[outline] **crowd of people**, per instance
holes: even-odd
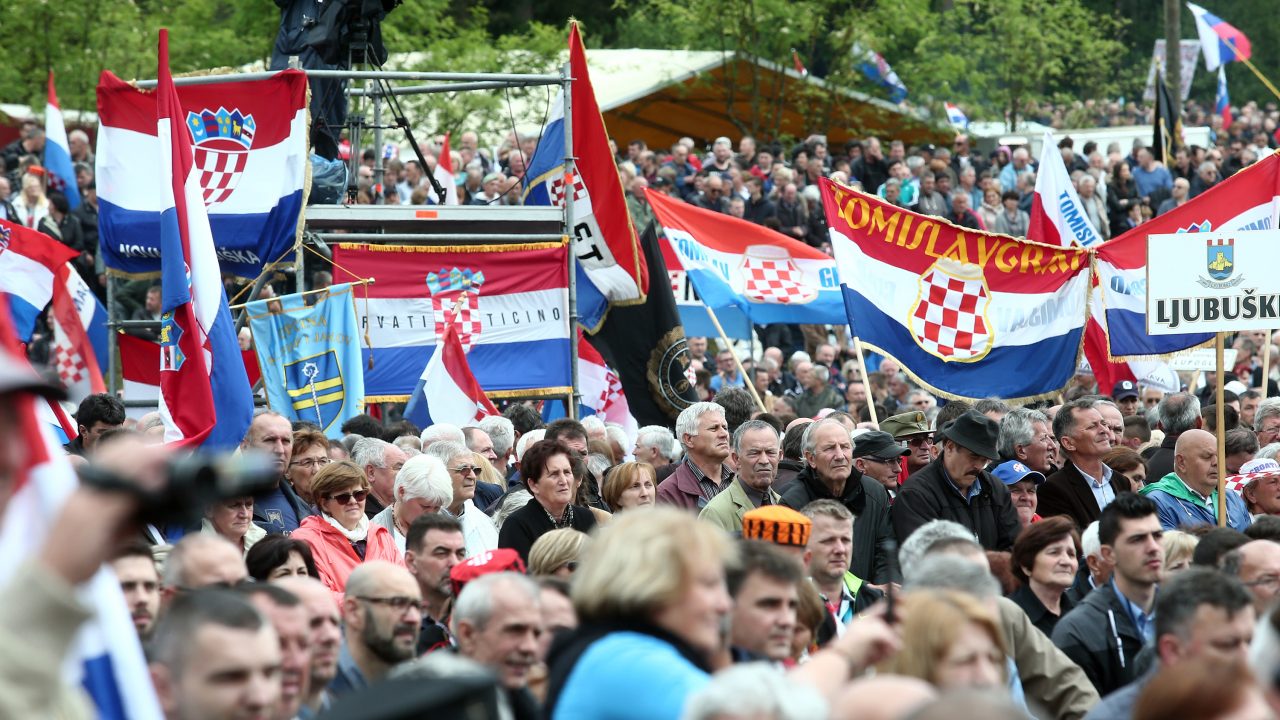
[[[1273,346],[1265,333],[1241,334],[1225,397],[1226,467],[1217,467],[1215,389],[1168,394],[1124,381],[1100,395],[1084,375],[1055,403],[1011,408],[999,400],[941,402],[886,360],[864,378],[828,344],[795,353],[779,368],[771,346],[749,367],[772,411],[759,407],[712,346],[695,363],[717,369],[718,391],[682,410],[672,429],[648,425],[632,441],[623,429],[593,417],[543,422],[534,403],[521,402],[466,428],[352,418],[337,439],[266,409],[257,412],[240,450],[269,457],[276,480],[268,490],[211,502],[196,525],[132,525],[123,509],[113,515],[118,541],[95,552],[114,569],[147,652],[156,691],[169,717],[379,717],[387,700],[419,687],[422,706],[451,717],[465,706],[518,718],[928,718],[1275,718],[1280,614],[1280,396],[1263,400],[1259,349]],[[120,459],[164,450],[158,415],[128,419],[118,398],[89,396],[76,411],[79,435],[66,449],[74,465],[131,477],[141,472]],[[67,596],[51,611],[63,634],[9,634],[2,643],[15,650],[46,642],[41,659],[62,651],[79,619]],[[76,576],[30,564],[28,571],[51,594],[84,579],[90,554]],[[47,389],[33,376],[0,392]],[[1226,527],[1217,527],[1218,504],[1225,504]]]

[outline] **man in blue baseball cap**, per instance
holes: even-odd
[[[1024,528],[1031,523],[1039,520],[1040,516],[1036,514],[1037,504],[1037,489],[1046,479],[1045,475],[1030,468],[1018,460],[1011,460],[998,465],[991,471],[993,476],[1004,484],[1008,489],[1020,522]]]

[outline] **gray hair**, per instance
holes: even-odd
[[[445,508],[452,504],[453,494],[452,480],[443,460],[428,454],[422,454],[409,459],[397,474],[394,483],[394,494],[397,501],[401,500],[401,490],[404,495],[403,500],[422,499]]]
[[[710,402],[697,402],[681,411],[676,422],[676,436],[683,446],[683,437],[687,434],[692,435],[696,434],[700,418],[705,414],[714,413],[724,419],[725,413],[723,406]]]
[[[814,364],[811,371],[821,382],[828,382],[830,378],[830,373],[829,368],[821,364]]]
[[[592,415],[581,418],[579,421],[587,432],[587,437],[591,437],[592,432],[603,432],[605,429],[604,421],[596,415]]]
[[[446,423],[438,423],[427,427],[421,432],[420,437],[424,450],[430,445],[436,442],[445,441],[451,441],[460,444],[465,444],[466,440],[462,430],[458,426]]]
[[[946,542],[959,542],[968,541],[978,547],[977,539],[973,532],[956,522],[938,519],[924,524],[911,533],[902,544],[899,553],[899,563],[901,567],[906,568],[916,565],[937,545]]]
[[[811,356],[806,351],[797,351],[792,354],[788,361],[788,365],[792,371],[802,362],[811,362],[812,360]]]
[[[1047,429],[1051,424],[1045,414],[1037,410],[1025,408],[1018,408],[1005,415],[1000,422],[997,448],[999,453],[1002,457],[1013,458],[1017,446],[1031,445],[1034,440],[1034,423],[1039,422],[1044,423]]]
[[[521,489],[512,491],[502,498],[492,517],[495,528],[500,532],[504,523],[512,514],[525,506],[533,498],[529,490]]]
[[[516,444],[516,449],[515,454],[517,462],[522,458],[525,451],[529,446],[545,438],[546,431],[546,427],[538,427],[522,434]]]
[[[749,420],[738,427],[734,432],[732,436],[732,448],[734,453],[740,453],[742,440],[746,433],[755,430],[766,429],[772,432],[776,444],[780,444],[780,437],[777,431],[772,425],[760,420]]]
[[[1256,410],[1254,418],[1253,429],[1257,432],[1263,425],[1263,421],[1268,418],[1280,416],[1280,397],[1272,397],[1265,400],[1260,403]],[[1197,416],[1200,413],[1197,407]],[[1166,427],[1166,433],[1170,432]],[[1160,406],[1163,407],[1163,401]]]
[[[1276,459],[1277,456],[1280,456],[1280,442],[1273,442],[1259,449],[1254,456],[1255,459]]]
[[[1081,549],[1083,557],[1100,557],[1101,551],[1101,544],[1099,532],[1100,521],[1095,520],[1088,525],[1081,535]]]
[[[490,415],[479,421],[478,427],[489,435],[495,452],[500,458],[506,457],[513,448],[515,441],[515,430],[512,421],[502,415]]]
[[[494,615],[494,597],[500,586],[510,586],[525,596],[521,603],[540,607],[540,590],[537,583],[524,574],[512,572],[500,572],[482,576],[467,583],[459,594],[454,603],[450,628],[454,634],[458,633],[459,624],[465,622],[482,631]]]
[[[768,662],[752,662],[732,666],[711,676],[711,681],[688,698],[681,720],[712,720],[729,717],[768,717],[780,720],[803,720],[828,716],[830,710],[826,701],[815,689],[803,684],[789,682],[786,675]]]
[[[628,447],[630,443],[630,439],[622,426],[614,423],[605,423],[606,440],[615,443],[625,451]],[[624,458],[615,458],[618,462],[622,462]]]
[[[992,575],[989,570],[955,555],[945,554],[927,555],[927,556],[912,565],[904,565],[904,591],[927,589],[948,589],[962,591],[980,599],[989,599],[1000,595],[1000,584]]]
[[[665,458],[672,461],[677,460],[682,453],[679,448],[679,444],[676,440],[671,430],[663,426],[657,425],[643,426],[638,430],[636,444],[640,446],[651,447],[655,449]]]
[[[585,461],[588,472],[599,481],[602,482],[604,473],[611,465],[610,459],[606,456],[600,453],[591,453],[586,456]]]
[[[1201,409],[1200,402],[1196,396],[1189,393],[1175,393],[1166,396],[1160,402],[1157,408],[1159,423],[1166,436],[1177,435],[1196,427],[1196,422],[1201,418]],[[1268,403],[1264,402],[1259,407],[1255,416],[1256,426],[1260,426],[1260,419],[1263,415],[1263,407]],[[1272,415],[1280,414],[1280,403],[1276,403],[1277,410],[1270,411]]]
[[[406,452],[412,451],[416,453],[421,452],[422,445],[419,438],[411,435],[407,435],[396,438],[392,443],[395,446]]]
[[[448,441],[438,441],[433,443],[424,450],[424,455],[434,457],[447,466],[455,457],[465,454],[469,456],[473,454],[463,443]]]
[[[386,468],[386,463],[385,455],[388,449],[394,447],[392,444],[377,438],[363,438],[356,442],[351,451],[351,460],[363,469],[366,465],[378,468]]]
[[[840,427],[842,431],[846,433],[852,444],[852,438],[845,429],[845,427],[839,419],[831,418],[824,418],[808,424],[805,428],[802,438],[801,445],[802,456],[806,453],[812,452],[816,446],[817,441],[816,436],[819,428],[830,425],[834,425]]]

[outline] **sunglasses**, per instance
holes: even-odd
[[[357,490],[334,495],[330,495],[327,499],[336,501],[341,505],[345,505],[351,502],[353,499],[357,502],[363,502],[368,495],[368,491],[364,490]]]
[[[447,468],[452,472],[462,475],[478,475],[481,469],[476,466],[457,466],[459,467]]]
[[[914,447],[925,446],[931,446],[935,444],[933,438],[928,436],[920,437],[918,436],[907,439],[907,444]]]

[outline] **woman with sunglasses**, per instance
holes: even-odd
[[[321,515],[307,517],[291,537],[305,542],[311,547],[319,580],[336,593],[343,593],[348,576],[357,565],[368,560],[384,560],[402,565],[403,559],[390,532],[383,526],[371,523],[365,514],[365,502],[369,494],[370,484],[361,468],[349,460],[340,460],[323,467],[312,479],[311,489]]]

